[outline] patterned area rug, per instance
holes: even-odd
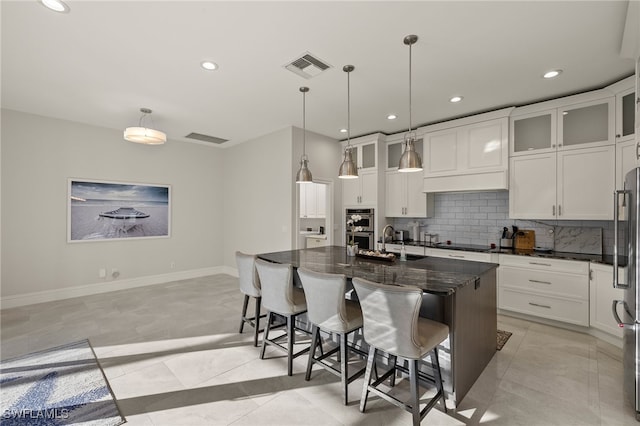
[[[510,332],[501,330],[497,330],[497,350],[501,350],[504,346],[513,333]]]
[[[113,396],[88,340],[78,342],[34,353],[0,362],[0,425],[40,425],[53,426],[78,424],[96,426],[116,426],[125,422],[116,405]]]

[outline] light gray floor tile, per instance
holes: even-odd
[[[307,354],[294,360],[294,376],[287,377],[285,354],[268,347],[264,361],[259,359],[260,348],[253,347],[252,328],[246,325],[244,334],[237,334],[243,297],[239,291],[237,279],[225,274],[187,280],[4,310],[0,311],[0,357],[4,359],[83,339],[89,339],[129,425],[314,425],[405,425],[411,423],[411,415],[379,398],[371,397],[365,414],[358,412],[363,380],[355,380],[350,386],[350,405],[344,406],[339,378],[318,367],[314,368],[311,381],[304,381]],[[503,350],[497,353],[457,409],[445,414],[438,406],[423,421],[424,425],[637,425],[633,411],[622,395],[623,375],[621,349],[587,335],[499,314],[497,327],[513,333]]]

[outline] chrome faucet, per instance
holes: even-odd
[[[386,243],[385,245],[386,237],[386,232],[389,227],[392,231],[392,240],[393,238],[393,234],[394,230],[393,226],[387,224],[383,229],[382,232],[382,238],[381,236],[382,242],[382,251],[385,252],[386,250]]]

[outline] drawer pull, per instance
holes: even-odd
[[[454,255],[450,254],[447,256],[455,258],[465,258],[465,256],[463,255]]]
[[[542,281],[533,279],[529,279],[529,282],[542,284],[551,285],[553,284],[550,282]]]
[[[552,266],[551,264],[536,262],[529,262],[529,264],[533,265],[546,266],[550,267]]]
[[[529,302],[529,305],[536,306],[536,307],[540,307],[544,308],[551,309],[551,306],[545,305]]]

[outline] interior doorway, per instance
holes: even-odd
[[[311,184],[297,184],[297,193],[296,224],[297,236],[295,243],[296,248],[300,249],[310,247],[314,247],[333,244],[334,237],[333,232],[334,225],[333,198],[333,180],[318,178]]]

